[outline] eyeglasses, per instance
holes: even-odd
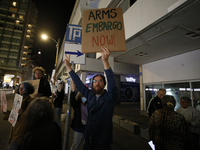
[[[93,83],[98,82],[98,83],[102,83],[104,81],[102,80],[93,80]]]

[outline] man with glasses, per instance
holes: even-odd
[[[104,70],[106,75],[108,84],[107,86],[107,90],[104,89],[105,85],[106,85],[106,81],[104,76],[100,74],[96,75],[93,77],[92,86],[92,90],[89,90],[82,82],[78,76],[72,69],[70,63],[70,54],[69,57],[65,54],[66,58],[65,61],[65,65],[67,69],[79,92],[86,98],[87,98],[88,118],[84,133],[84,135],[85,141],[83,150],[111,150],[111,145],[113,141],[112,132],[113,128],[112,123],[113,110],[114,110],[115,103],[117,99],[117,89],[114,78],[114,74],[109,64],[108,59],[108,58],[110,54],[109,50],[105,47],[101,47],[102,51],[102,56],[101,60],[102,60],[104,66]]]

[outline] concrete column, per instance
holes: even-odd
[[[85,85],[86,82],[86,72],[81,72],[81,74],[80,78]]]
[[[143,88],[143,78],[142,71],[142,67],[143,66],[139,65],[139,71],[140,85],[140,104],[141,110],[142,112],[144,110],[144,106],[146,108],[144,105],[145,104],[144,101]]]
[[[13,86],[16,86],[17,78],[17,72],[15,72],[14,77]]]

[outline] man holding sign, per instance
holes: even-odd
[[[92,85],[92,90],[89,90],[82,82],[78,76],[72,69],[70,63],[70,54],[69,57],[65,54],[66,58],[64,61],[67,69],[78,90],[87,100],[88,118],[86,126],[84,132],[85,143],[84,144],[84,150],[93,150],[97,149],[102,150],[111,150],[111,145],[113,141],[112,130],[113,130],[112,121],[113,112],[116,100],[117,100],[117,88],[115,84],[114,75],[114,74],[109,64],[108,59],[110,52],[106,47],[101,47],[102,53],[102,61],[104,66],[104,70],[106,74],[108,84],[107,86],[107,90],[104,90],[105,84],[106,86],[106,81],[104,76],[99,74],[94,76],[93,78]]]

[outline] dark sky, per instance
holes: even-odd
[[[69,22],[72,11],[76,0],[63,0],[51,1],[37,0],[33,0],[35,3],[38,10],[37,26],[36,31],[32,55],[36,54],[37,53],[39,49],[41,49],[42,55],[42,61],[41,65],[45,70],[46,74],[51,74],[55,64],[56,47],[56,43],[52,40],[51,39],[45,40],[42,39],[41,36],[43,33],[49,34],[47,35],[51,37],[57,41],[59,37],[61,41],[61,44],[64,37],[67,25]]]

